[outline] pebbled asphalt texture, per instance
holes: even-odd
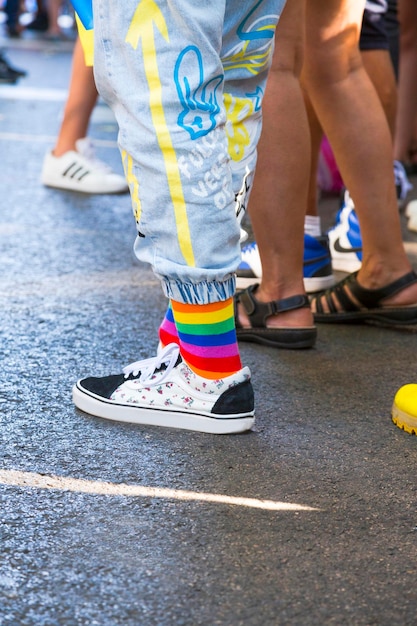
[[[128,196],[88,196],[44,188],[40,182],[41,161],[57,135],[69,77],[72,43],[45,42],[30,36],[19,41],[3,40],[10,60],[30,73],[15,86],[0,85],[0,626],[232,626],[415,625],[417,621],[417,438],[398,430],[389,419],[394,392],[403,384],[416,381],[416,334],[363,326],[320,325],[316,349],[305,351],[280,351],[242,343],[242,360],[251,368],[257,401],[257,421],[252,433],[225,437],[109,422],[88,416],[73,408],[71,386],[82,375],[117,373],[123,365],[155,354],[157,329],[166,307],[159,283],[148,267],[138,264],[132,252],[135,229]],[[122,173],[116,142],[117,128],[110,112],[102,102],[98,103],[89,128],[100,158]],[[416,267],[417,235],[409,232],[402,214],[407,249]],[[324,221],[330,225],[338,206],[336,198],[323,200]]]

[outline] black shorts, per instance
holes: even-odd
[[[389,40],[386,21],[386,15],[388,8],[388,4],[387,0],[368,0],[366,4],[364,12],[362,25],[359,44],[360,50],[371,50],[380,49],[389,50]]]

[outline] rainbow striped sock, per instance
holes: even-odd
[[[179,344],[179,340],[178,333],[176,328],[172,310],[171,303],[170,303],[167,310],[164,318],[159,328],[159,337],[160,341],[164,347],[171,343]]]
[[[185,304],[171,301],[172,311],[178,333],[181,356],[184,360],[195,373],[205,378],[212,379],[222,378],[234,374],[242,368],[238,347],[235,327],[233,297],[225,301],[202,305]]]

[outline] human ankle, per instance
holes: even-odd
[[[363,261],[362,266],[358,273],[358,282],[364,287],[371,289],[376,289],[387,285],[409,272],[412,268],[408,261],[403,262],[399,262],[397,260],[392,265],[386,261],[382,262],[382,261],[376,263]]]

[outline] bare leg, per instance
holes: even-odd
[[[361,56],[364,67],[368,74],[377,92],[385,113],[389,127],[392,139],[394,138],[397,103],[397,88],[395,75],[389,51],[382,49],[361,51]],[[323,134],[321,126],[309,99],[307,92],[305,92],[305,100],[307,109],[310,128],[312,147],[311,170],[307,208],[307,215],[318,216],[317,185],[317,173],[320,147]]]
[[[299,79],[302,62],[304,0],[288,0],[277,27],[276,45],[273,62],[263,103],[263,131],[258,148],[258,160],[254,186],[251,194],[249,211],[263,267],[262,281],[255,297],[262,303],[304,293],[303,274],[304,217],[306,204],[310,154],[308,124]],[[267,326],[309,326],[313,324],[311,312],[307,307],[268,318]],[[250,325],[239,308],[240,323],[244,326]]]
[[[389,127],[392,139],[394,139],[397,107],[397,87],[394,69],[389,51],[381,49],[361,51],[361,55],[363,64],[375,88],[385,113]]]
[[[398,13],[400,24],[400,51],[398,97],[398,106],[394,147],[394,155],[396,159],[405,162],[410,161],[409,152],[417,110],[417,82],[415,78],[417,74],[417,3],[413,0],[398,0]]]
[[[97,100],[98,96],[93,74],[93,68],[85,65],[83,50],[79,39],[78,38],[74,46],[72,69],[68,97],[66,104],[62,123],[53,153],[55,156],[59,156],[71,150],[75,150],[76,141],[86,136],[91,115]]]
[[[363,263],[358,275],[358,282],[367,289],[385,286],[412,269],[403,247],[392,166],[392,144],[388,125],[380,100],[362,64],[358,43],[364,2],[353,0],[311,0],[307,3],[306,24],[306,47],[304,76],[313,105],[324,130],[333,148],[341,173],[354,201],[360,222],[363,246]],[[386,301],[407,304],[417,302],[417,285],[412,285]]]
[[[306,215],[313,216],[319,216],[318,205],[318,196],[317,175],[318,169],[320,148],[323,135],[322,128],[309,98],[306,90],[304,90],[304,98],[307,112],[310,131],[311,143],[311,160],[309,182]]]
[[[58,19],[61,5],[61,0],[48,0],[47,5],[47,10],[49,21],[49,26],[47,32],[46,30],[46,35],[53,36],[61,36],[61,30],[58,23]]]

